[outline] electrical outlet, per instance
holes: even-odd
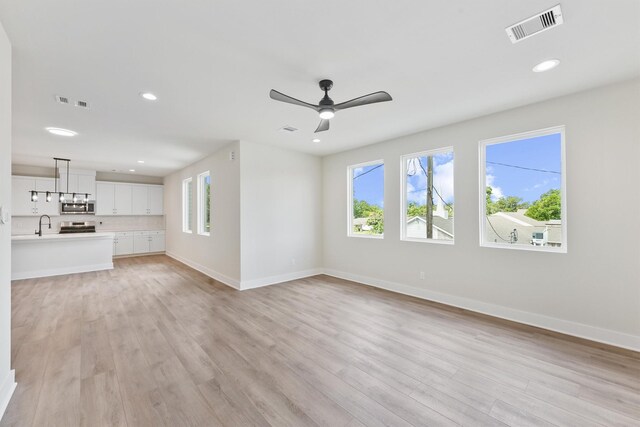
[[[420,279],[423,280],[425,279],[425,273],[424,271],[420,271],[419,276]]]

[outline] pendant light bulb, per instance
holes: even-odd
[[[63,193],[59,193],[59,200],[61,203],[65,201],[65,198]]]
[[[88,198],[89,194],[85,194],[84,197],[83,201],[86,203],[87,201],[88,203]]]
[[[76,193],[73,193],[72,198],[72,200],[75,204],[77,201],[77,197]]]
[[[52,199],[51,192],[47,191],[46,194],[46,202],[51,202]]]
[[[35,191],[31,191],[31,201],[36,202],[38,199],[38,193]]]

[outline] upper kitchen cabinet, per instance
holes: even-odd
[[[12,215],[17,216],[34,216],[47,215],[52,216],[59,215],[59,204],[57,194],[52,194],[52,201],[46,202],[46,191],[54,193],[55,189],[55,179],[49,178],[12,176]],[[40,192],[37,202],[32,201],[30,192],[34,190]]]
[[[133,215],[132,204],[132,185],[130,184],[119,183],[97,182],[96,185],[96,211],[97,215]]]
[[[133,215],[163,215],[163,186],[159,185],[138,185],[134,184],[132,186],[133,202],[132,200],[133,208]]]
[[[96,172],[94,171],[74,169],[70,169],[68,176],[68,192],[70,193],[89,194],[89,200],[97,200],[96,189]],[[65,168],[59,168],[59,186],[63,191],[67,192],[67,172]]]

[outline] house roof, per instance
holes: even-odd
[[[433,224],[434,226],[452,237],[453,237],[454,229],[453,218],[446,219],[439,216],[433,216]],[[417,220],[421,221],[426,223],[426,217],[415,216],[407,220],[407,224]]]
[[[532,233],[537,231],[541,232],[548,228],[548,241],[552,243],[563,243],[561,221],[557,220],[552,220],[547,222],[535,220],[524,215],[525,210],[520,209],[516,212],[499,212],[488,216],[485,231],[487,236],[487,240],[500,242],[509,241],[510,233],[515,229],[518,234],[518,244],[530,244]]]

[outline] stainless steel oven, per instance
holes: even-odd
[[[86,202],[60,202],[60,215],[67,215],[74,214],[78,215],[80,214],[87,215],[95,215],[95,201],[90,201]]]

